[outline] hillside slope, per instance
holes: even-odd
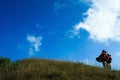
[[[99,68],[86,65],[85,65],[81,63],[76,63],[60,61],[49,60],[41,59],[27,59],[23,60],[17,61],[8,65],[2,65],[0,68],[0,80],[120,80],[120,71],[112,71]]]

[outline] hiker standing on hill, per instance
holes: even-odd
[[[111,69],[111,64],[110,64],[112,60],[111,55],[109,54],[107,54],[106,59],[107,65],[107,69]]]
[[[102,50],[102,52],[99,57],[102,59],[102,63],[104,68],[107,68],[107,64],[106,60],[107,54],[105,53],[108,53],[104,50]]]
[[[111,65],[110,64],[112,60],[111,55],[107,54],[107,51],[106,50],[102,50],[102,53],[99,55],[100,56],[95,59],[99,62],[102,62],[104,68],[107,69],[111,69]]]

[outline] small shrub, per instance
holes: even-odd
[[[0,67],[3,67],[11,65],[11,60],[8,58],[0,57]]]

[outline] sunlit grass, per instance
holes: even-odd
[[[119,80],[120,78],[120,71],[108,70],[92,66],[86,65],[82,63],[76,62],[78,63],[74,62],[60,61],[53,60],[37,59],[23,59],[25,60],[20,60],[13,63],[11,63],[11,65],[4,66],[6,65],[3,66],[5,67],[0,67],[0,80]]]

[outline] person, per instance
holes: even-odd
[[[107,54],[106,50],[102,50],[101,54],[95,59],[99,62],[101,62],[105,61],[106,57],[106,52]]]
[[[107,69],[107,61],[106,63],[107,51],[106,50],[102,50],[102,52],[99,57],[101,58],[103,67],[106,69]]]
[[[111,64],[110,66],[111,60],[112,60],[111,55],[108,54],[106,50],[102,50],[101,54],[99,55],[100,56],[95,59],[99,62],[102,62],[103,67],[106,69],[111,69]]]
[[[112,58],[110,54],[107,54],[106,59],[107,65],[107,69],[111,69],[111,64],[110,64],[112,60]]]
[[[99,57],[103,60],[101,61],[105,61],[105,60],[107,56],[107,51],[106,50],[102,50],[102,52]]]

